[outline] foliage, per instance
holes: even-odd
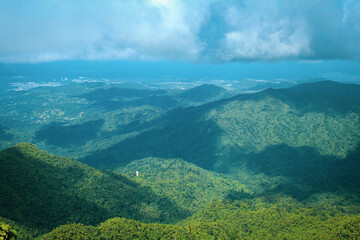
[[[58,227],[51,232],[45,235],[40,239],[350,239],[356,239],[360,238],[360,234],[359,230],[360,224],[360,215],[345,215],[340,212],[325,209],[320,212],[312,208],[305,208],[295,201],[290,199],[286,199],[276,204],[271,204],[260,201],[258,200],[235,201],[218,201],[213,203],[179,225],[148,224],[137,221],[117,218],[110,219],[96,227],[89,227],[81,225],[71,224]]]
[[[243,191],[246,191],[245,186],[238,181],[225,178],[220,174],[214,172],[208,171],[180,159],[169,159],[148,158],[140,160],[134,161],[124,167],[117,169],[118,172],[125,173],[134,180],[142,185],[148,186],[156,193],[173,201],[178,205],[192,213],[199,210],[210,202],[226,198],[233,193],[241,193],[245,196],[250,194]],[[139,176],[135,177],[136,170],[139,172]]]
[[[333,209],[324,209],[320,211],[314,208],[305,208],[292,200],[282,197],[275,203],[269,204],[258,199],[253,200],[229,202],[231,201],[219,201],[202,210],[183,223],[185,225],[189,224],[193,225],[205,225],[204,230],[217,239],[346,239],[350,236],[356,239],[360,237],[358,229],[359,227],[359,215],[345,215]],[[217,226],[217,233],[213,230]],[[225,237],[219,237],[223,233]],[[352,230],[347,231],[348,227]]]
[[[99,168],[115,169],[136,160],[148,157],[154,157],[170,159],[179,158],[203,168],[223,173],[238,180],[253,192],[258,193],[272,189],[281,192],[287,191],[299,199],[308,198],[312,193],[321,191],[330,192],[349,187],[340,179],[351,177],[357,187],[360,179],[357,169],[352,170],[350,166],[356,163],[360,141],[359,113],[360,87],[356,85],[350,85],[324,81],[325,82],[300,85],[289,89],[268,90],[254,94],[241,95],[195,107],[173,110],[167,113],[163,120],[156,126],[110,147],[89,155],[79,160]],[[332,96],[336,101],[331,100]]]
[[[180,106],[199,104],[190,100],[184,102],[176,97],[185,90],[159,90],[145,88],[137,89],[129,84],[114,84],[90,83],[73,83],[57,87],[47,87],[37,88],[25,91],[11,91],[0,94],[0,150],[22,142],[31,142],[45,150],[54,154],[76,158],[81,158],[89,154],[109,147],[127,138],[135,135],[158,124],[166,111]],[[215,99],[211,97],[205,101],[210,101]],[[216,95],[216,99],[225,95]],[[218,87],[213,86],[209,89]]]
[[[240,95],[199,106],[167,110],[176,106],[197,105],[194,101],[204,100],[208,94],[214,97],[220,90],[206,85],[177,95],[164,92],[121,90],[105,86],[71,89],[71,87],[55,90],[52,98],[49,89],[40,89],[23,93],[11,93],[8,98],[2,98],[0,141],[3,147],[22,139],[32,139],[45,149],[65,155],[72,155],[93,166],[118,171],[127,175],[97,170],[68,158],[58,157],[39,150],[30,144],[21,144],[0,152],[2,172],[0,176],[0,220],[14,227],[20,236],[38,235],[56,227],[53,231],[43,236],[44,239],[303,239],[359,239],[360,190],[360,125],[360,86],[325,81],[276,90],[270,89],[254,94]],[[159,223],[176,223],[183,220],[179,225],[168,225]],[[135,171],[140,171],[140,176],[135,178]]]
[[[135,219],[140,219],[146,222],[174,222],[188,216],[188,212],[166,198],[155,194],[152,190],[143,187],[123,175],[96,170],[69,158],[58,157],[39,150],[33,145],[24,143],[0,152],[0,159],[2,170],[0,177],[0,196],[0,216],[14,220],[18,224],[44,231],[67,222],[75,222],[87,224],[96,224],[109,218],[119,216]]]
[[[17,234],[13,227],[10,226],[4,223],[0,222],[0,239],[3,240],[12,240],[17,239]]]
[[[30,240],[34,239],[34,236],[39,236],[41,233],[38,229],[34,228],[30,228],[23,225],[21,225],[11,220],[6,218],[0,217],[0,225],[3,224],[7,224],[5,225],[11,226],[11,231],[15,232],[17,239],[25,239]]]

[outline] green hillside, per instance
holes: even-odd
[[[176,98],[183,101],[191,103],[203,103],[217,100],[231,96],[231,93],[229,92],[225,89],[224,88],[209,84],[203,84],[203,85],[189,89],[184,92],[174,96],[176,97]]]
[[[206,85],[187,90],[176,89],[160,90],[156,87],[148,88],[140,85],[113,83],[106,84],[93,82],[83,83],[73,83],[56,87],[41,87],[23,91],[10,91],[0,95],[0,150],[22,142],[30,142],[52,154],[78,159],[102,149],[105,149],[129,137],[140,133],[144,130],[154,126],[160,121],[167,111],[180,107],[195,105],[230,96],[227,90],[211,85]],[[180,94],[187,92],[196,98],[200,92],[204,99],[199,102],[181,98]]]
[[[158,222],[171,223],[188,216],[188,211],[182,209],[166,198],[158,195],[148,188],[144,188],[137,183],[122,175],[110,172],[99,171],[69,158],[58,157],[39,150],[33,145],[24,143],[4,150],[0,152],[0,158],[2,174],[0,176],[0,216],[14,221],[18,224],[30,228],[34,228],[45,231],[68,222],[73,222],[87,224],[97,224],[109,218],[118,216],[141,220],[147,222]]]
[[[339,182],[336,176],[349,174],[349,168],[345,166],[343,173],[337,170],[339,165],[345,165],[358,164],[360,132],[359,116],[360,110],[360,85],[344,84],[328,81],[323,82],[305,84],[286,89],[273,90],[269,89],[255,94],[241,95],[200,106],[173,110],[168,113],[163,123],[157,127],[121,142],[113,146],[86,157],[82,161],[98,168],[116,169],[138,159],[147,157],[170,158],[179,158],[203,168],[220,172],[233,176],[243,183],[251,191],[261,191],[275,188],[281,183],[282,188],[288,188],[288,182],[297,186],[292,192],[305,192],[301,198],[307,197],[307,192],[322,191],[331,191],[348,186]],[[360,186],[358,170],[351,174],[355,186]],[[318,189],[317,183],[321,183],[327,189]],[[331,180],[331,187],[326,186],[325,182]]]
[[[59,122],[43,125],[36,133],[36,139],[43,144],[53,145],[55,149],[76,149],[83,154],[96,151],[80,160],[90,165],[119,172],[100,171],[69,158],[58,157],[37,149],[34,145],[25,143],[0,151],[1,172],[0,179],[0,222],[14,227],[19,236],[26,239],[54,230],[43,236],[43,239],[185,239],[332,239],[359,238],[360,188],[360,86],[325,81],[300,85],[286,89],[269,89],[255,94],[241,95],[195,107],[179,108],[166,112],[151,106],[145,106],[95,113],[86,121],[68,124]],[[4,139],[11,137],[15,130],[2,124],[0,131]]]
[[[221,167],[226,167],[226,163],[237,164],[256,154],[265,153],[268,149],[285,146],[295,150],[302,148],[306,148],[323,156],[338,158],[344,158],[350,152],[356,150],[360,139],[359,113],[360,109],[360,86],[328,82],[308,84],[287,89],[273,90],[266,90],[256,94],[242,95],[197,107],[173,110],[167,116],[167,123],[149,131],[127,140],[100,153],[103,157],[96,156],[97,161],[90,156],[83,161],[102,167],[111,168],[123,163],[149,156],[170,158],[178,157],[208,169],[222,170]],[[315,95],[314,99],[322,99],[323,95],[333,97],[337,100],[333,102],[324,99],[318,103],[305,99],[301,100],[293,93],[301,91],[305,95]],[[333,88],[333,84],[340,85],[342,91],[348,90],[354,94],[340,94],[336,91],[325,91]],[[341,104],[346,114],[339,112],[336,106]],[[312,89],[313,85],[322,87],[317,93]],[[114,157],[108,156],[107,152],[111,152]],[[236,154],[242,154],[240,159]],[[128,151],[123,151],[125,146]]]
[[[148,224],[132,220],[122,219],[118,218],[110,219],[96,227],[86,226],[79,224],[70,224],[58,227],[49,233],[40,238],[45,240],[55,239],[174,239],[202,239],[206,240],[217,239],[333,239],[358,239],[360,236],[360,215],[356,214],[347,215],[336,209],[329,207],[321,209],[309,208],[305,208],[292,199],[285,199],[281,202],[276,204],[268,202],[264,200],[256,199],[257,200],[239,201],[218,201],[208,206],[190,218],[178,225]]]
[[[116,170],[118,172],[125,173],[134,180],[142,185],[150,187],[155,192],[161,196],[170,199],[178,205],[192,213],[194,213],[211,202],[227,198],[231,198],[234,194],[246,196],[250,196],[243,184],[236,180],[228,179],[217,173],[203,169],[180,159],[169,159],[148,158],[140,160],[134,161],[127,165]],[[139,172],[139,176],[135,177],[136,170]]]

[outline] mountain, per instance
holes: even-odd
[[[155,129],[146,132],[112,147],[106,151],[118,154],[111,154],[117,158],[104,155],[94,162],[91,156],[83,160],[96,166],[111,168],[122,163],[150,156],[167,158],[176,157],[192,162],[204,168],[221,170],[220,158],[234,157],[233,153],[260,153],[271,147],[280,146],[295,148],[308,148],[330,157],[345,157],[347,153],[356,149],[359,138],[358,116],[360,108],[360,85],[342,84],[328,81],[326,82],[305,84],[287,89],[269,89],[255,94],[241,95],[200,106],[173,110],[168,113],[164,122]],[[340,89],[345,93],[341,94],[334,89]],[[125,145],[129,151],[123,151]],[[106,154],[105,150],[100,154]]]
[[[0,178],[0,222],[15,228],[20,238],[30,235],[50,239],[300,239],[359,239],[360,187],[360,115],[360,86],[329,81],[304,84],[285,89],[269,89],[253,94],[243,94],[197,106],[173,109],[169,111],[159,110],[153,106],[145,106],[109,111],[89,111],[86,119],[42,125],[34,135],[38,140],[63,149],[71,148],[79,151],[96,146],[91,153],[85,150],[81,161],[92,167],[69,158],[59,157],[40,150],[31,144],[23,143],[0,152],[1,173]],[[14,129],[2,122],[0,133],[5,140],[15,134]],[[82,99],[83,107],[89,103]],[[124,101],[111,98],[108,101]],[[80,99],[71,99],[75,103]]]
[[[164,159],[148,158],[134,161],[123,167],[116,169],[116,172],[124,173],[143,186],[148,186],[159,195],[169,199],[188,211],[194,213],[214,201],[233,197],[233,195],[247,197],[251,196],[247,191],[244,185],[238,181],[233,179],[228,179],[220,174],[200,168],[195,165],[180,159]],[[135,171],[138,171],[139,176],[135,177]]]
[[[268,89],[255,94],[245,94],[195,107],[177,109],[170,111],[158,126],[84,158],[80,160],[98,168],[114,169],[127,164],[135,160],[147,157],[170,158],[179,158],[203,168],[227,174],[237,178],[250,190],[255,192],[275,188],[281,183],[290,182],[302,185],[301,189],[295,188],[290,192],[305,192],[303,197],[307,197],[308,183],[323,182],[333,178],[330,174],[340,175],[345,173],[335,172],[334,167],[342,163],[356,164],[355,160],[359,153],[360,129],[359,123],[360,95],[360,85],[344,84],[328,81],[299,85],[286,89]],[[359,179],[355,177],[354,182],[360,186]],[[315,183],[310,188],[316,187]]]
[[[208,84],[204,84],[197,87],[192,88],[174,96],[178,99],[186,102],[203,103],[221,99],[221,98],[230,97],[231,95],[226,89],[214,85]]]
[[[201,94],[204,98],[202,102],[194,102],[190,98],[186,99],[176,97],[189,90],[173,89],[159,90],[159,86],[150,88],[140,85],[132,86],[128,84],[91,82],[79,82],[58,83],[58,87],[41,87],[33,88],[22,91],[10,91],[0,95],[0,150],[22,142],[32,142],[42,149],[54,154],[78,159],[98,150],[107,148],[124,139],[137,134],[151,127],[170,110],[175,108],[196,105],[224,97],[230,96],[226,90],[215,86],[200,86],[195,89],[202,89]],[[198,95],[200,90],[194,90],[193,97]]]
[[[2,173],[0,177],[0,216],[11,220],[26,227],[38,229],[42,232],[68,222],[74,222],[86,224],[97,224],[109,218],[118,216],[141,220],[147,222],[158,222],[171,223],[188,216],[188,212],[180,208],[176,204],[162,196],[156,194],[148,188],[142,186],[123,175],[110,172],[99,171],[69,158],[58,157],[39,150],[33,144],[23,143],[4,150],[0,152],[0,158]]]
[[[353,112],[358,113],[360,112],[360,108],[359,104],[360,98],[360,86],[356,84],[345,84],[332,81],[323,81],[297,85],[287,89],[280,89],[272,92],[272,89],[268,89],[269,94],[288,102],[303,111],[319,111],[327,113],[342,113],[344,114]]]

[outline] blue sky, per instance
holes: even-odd
[[[360,0],[203,0],[194,1],[186,0],[101,0],[0,0],[0,61],[2,65],[24,63],[38,63],[72,61],[109,62],[124,70],[123,75],[139,74],[138,70],[152,68],[156,71],[148,73],[158,76],[169,74],[181,77],[187,72],[189,78],[196,77],[206,77],[213,72],[215,78],[244,78],[248,77],[279,78],[296,78],[319,77],[360,79]]]

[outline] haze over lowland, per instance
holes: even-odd
[[[360,219],[360,2],[356,0],[282,1],[278,0],[204,1],[171,0],[39,1],[13,0],[0,2],[0,239],[360,239]]]

